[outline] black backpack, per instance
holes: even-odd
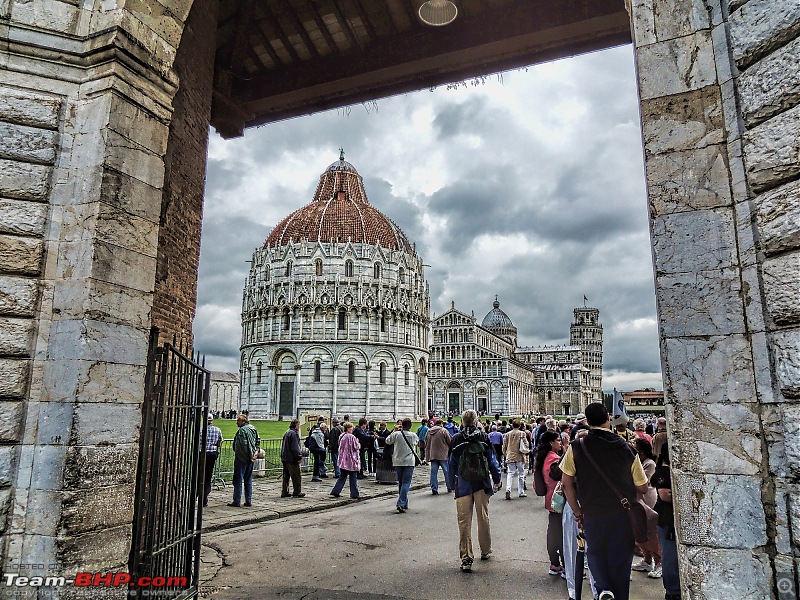
[[[537,463],[539,462],[537,459],[534,469],[534,489],[537,496],[546,496],[547,492],[547,485],[543,473],[542,465]]]
[[[483,483],[488,475],[489,471],[488,462],[485,455],[485,445],[480,441],[475,439],[464,442],[464,446],[458,464],[458,473],[459,477],[472,483]]]

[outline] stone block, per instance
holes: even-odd
[[[156,269],[156,258],[101,241],[96,241],[95,246],[94,263],[92,273],[98,280],[149,293],[154,289]]]
[[[102,201],[131,214],[155,223],[159,223],[163,191],[120,172],[110,168],[105,168],[103,172],[100,194]]]
[[[20,463],[19,476],[20,481],[30,481],[29,490],[39,489],[55,491],[63,489],[64,481],[64,472],[66,461],[66,447],[62,445],[41,445],[37,446],[23,446],[23,449],[31,452],[31,459],[29,463]]]
[[[101,203],[97,220],[97,239],[112,245],[124,248],[147,256],[156,257],[158,244],[159,226],[158,221],[149,221],[120,210],[112,205]]]
[[[61,401],[44,400],[40,402],[32,401],[28,403],[29,422],[33,422],[37,427],[33,428],[34,439],[25,439],[25,443],[41,445],[65,445],[69,443],[73,420],[73,416],[75,408],[74,399],[67,398]]]
[[[792,528],[794,516],[793,512],[800,512],[793,505],[792,499],[797,497],[800,489],[797,484],[790,483],[784,477],[777,477],[773,479],[775,492],[775,540],[777,553],[792,553]]]
[[[125,404],[99,403],[81,403],[76,406],[70,443],[85,446],[93,445],[100,446],[110,446],[137,443],[139,438],[139,430],[142,420],[140,406],[132,403]]]
[[[695,600],[716,600],[724,598],[734,598],[738,600],[764,600],[769,597],[764,591],[772,589],[772,571],[769,557],[766,553],[753,550],[734,550],[722,548],[686,547],[679,547],[678,556],[684,590],[691,589],[691,595],[685,594],[685,597]]]
[[[660,98],[642,99],[641,103],[643,136],[646,156],[648,162],[652,156],[669,152],[699,148],[725,142],[724,118],[720,88],[714,84],[703,89]]]
[[[4,534],[7,532],[9,524],[12,498],[10,489],[0,489],[0,534]]]
[[[796,600],[799,594],[795,586],[795,575],[798,571],[798,563],[800,563],[800,559],[793,559],[791,551],[774,556],[776,586],[778,591],[777,600]]]
[[[800,74],[796,67],[800,62],[800,37],[752,65],[739,77],[739,89],[743,116],[748,126],[752,126],[794,106],[800,102]]]
[[[105,573],[126,570],[132,540],[131,525],[124,525],[75,536],[68,536],[60,537],[56,542],[58,555],[65,570],[73,572],[101,572]]]
[[[0,270],[10,273],[30,275],[37,275],[41,272],[44,244],[41,239],[6,235],[0,235]]]
[[[800,398],[800,329],[787,329],[772,333],[773,347],[777,378],[781,393],[787,398]]]
[[[0,446],[0,488],[7,487],[12,484],[14,472],[15,452],[15,446]]]
[[[767,339],[767,334],[762,331],[753,333],[750,337],[753,351],[753,355],[756,359],[755,368],[756,383],[759,402],[763,405],[784,401],[775,387],[773,381],[773,372],[771,358],[771,353]]]
[[[111,323],[122,324],[144,329],[149,327],[152,302],[152,295],[142,291],[94,280],[87,286],[86,280],[68,281],[59,285],[54,291],[53,309],[60,318],[88,318]]]
[[[646,163],[648,189],[651,217],[678,212],[714,208],[731,205],[731,195],[725,145],[712,145],[704,148],[652,156]]]
[[[24,422],[24,403],[17,401],[0,401],[0,442],[5,443],[15,443],[21,440],[22,427]]]
[[[0,196],[14,198],[44,201],[47,196],[49,182],[52,170],[51,166],[27,163],[4,159],[0,159]]]
[[[134,143],[130,140],[113,131],[109,130],[106,136],[105,155],[104,164],[123,173],[127,174],[149,185],[159,188],[163,187],[165,170],[163,157],[147,151],[142,147]]]
[[[45,232],[48,205],[42,203],[0,198],[0,234],[7,234],[37,236],[43,236]]]
[[[60,490],[42,489],[33,489],[28,491],[27,500],[25,506],[25,533],[52,536],[59,535],[59,522],[61,514],[61,507],[63,494]]]
[[[0,317],[0,355],[9,356],[32,356],[34,331],[35,323],[33,319],[25,318]]]
[[[651,224],[656,274],[694,273],[700,271],[731,268],[736,265],[736,250],[735,229],[731,210],[726,209],[713,209],[669,214],[652,219]]]
[[[752,404],[722,404],[678,405],[674,407],[670,430],[671,442],[670,449],[672,465],[683,472],[728,475],[760,475],[763,461],[760,436],[760,422],[757,405]]]
[[[743,68],[800,35],[800,6],[795,2],[787,2],[783,0],[751,0],[730,14],[729,21],[732,54],[739,68]]]
[[[67,448],[64,475],[65,490],[89,489],[104,486],[109,486],[135,483],[139,449],[138,444],[95,447],[81,447],[71,446]]]
[[[686,338],[666,339],[663,343],[665,364],[664,369],[664,379],[667,395],[679,406],[694,403],[722,404],[727,403],[751,403],[757,401],[750,344],[746,336],[730,335],[697,339]]]
[[[66,33],[79,34],[78,27],[82,6],[76,3],[66,2],[62,0],[38,0],[34,2],[16,2],[12,4],[11,15],[12,22],[29,25],[60,33]]]
[[[38,284],[36,280],[23,277],[19,277],[4,275],[0,275],[0,314],[11,316],[33,316],[36,312],[36,308],[38,297]]]
[[[639,92],[641,100],[649,100],[699,90],[715,83],[717,79],[710,31],[699,31],[685,36],[658,42],[638,48],[636,54],[639,79]]]
[[[766,331],[766,308],[764,304],[762,295],[763,289],[759,268],[754,265],[744,267],[741,271],[742,289],[741,291],[748,331],[753,335]],[[767,362],[768,353],[756,357],[762,358]]]
[[[61,98],[36,91],[28,90],[4,85],[0,85],[0,120],[12,123],[17,123],[33,127],[39,127],[54,130],[58,129],[61,104]]]
[[[792,325],[800,323],[800,273],[800,250],[785,254],[763,260],[763,283],[768,313],[772,323],[778,326]]]
[[[728,40],[728,29],[726,24],[720,23],[713,27],[711,34],[712,46],[717,82],[721,84],[726,83],[732,83],[733,79],[738,73],[730,55],[730,50]]]
[[[788,110],[746,132],[744,136],[745,162],[751,187],[757,193],[776,186],[800,174],[800,105]]]
[[[26,397],[28,377],[30,365],[30,360],[24,359],[0,358],[0,397],[9,398],[22,398]]]
[[[0,122],[0,136],[3,140],[3,145],[0,149],[0,158],[43,164],[53,164],[55,160],[57,139],[57,132],[45,129],[31,127],[18,124]]]
[[[657,275],[656,280],[656,291],[663,332],[666,337],[709,336],[745,332],[744,311],[741,294],[742,292],[738,269],[730,267],[711,271],[698,271],[694,273],[682,273],[671,275]]]
[[[161,156],[166,153],[169,133],[169,125],[123,97],[115,95],[111,97],[111,108],[108,127],[123,137],[127,138],[134,143],[155,154]]]
[[[94,320],[84,319],[82,320],[60,320],[53,323],[48,351],[49,358],[56,359],[99,361],[132,365],[143,365],[146,360],[148,341],[148,332],[123,325],[112,324]]]
[[[788,474],[794,483],[800,483],[800,405],[796,404],[787,404],[782,406],[784,434],[784,450],[786,455]]]
[[[757,208],[756,219],[760,233],[762,249],[768,255],[800,248],[800,181],[794,181],[757,196],[754,200]]]
[[[61,524],[65,535],[77,535],[91,531],[100,530],[120,525],[130,525],[133,521],[133,509],[135,493],[135,483],[122,485],[105,487],[100,490],[84,490],[72,491],[64,493],[63,515]]]
[[[765,514],[761,498],[762,481],[761,476],[697,474],[672,468],[673,490],[675,494],[673,506],[678,524],[678,541],[683,545],[749,549],[763,545],[767,542]]]
[[[722,20],[722,14],[721,7],[716,3],[710,3],[699,0],[689,0],[677,4],[664,2],[660,0],[632,0],[633,28],[637,47],[688,35],[702,29],[707,29],[714,25],[719,24]]]

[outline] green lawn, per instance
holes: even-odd
[[[260,438],[264,439],[277,438],[282,438],[283,434],[287,431],[289,425],[289,421],[254,420],[249,422],[257,429]],[[221,429],[224,439],[232,439],[238,428],[235,419],[215,419],[213,424]]]

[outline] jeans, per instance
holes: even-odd
[[[283,462],[282,487],[282,496],[285,496],[289,494],[289,482],[291,478],[294,496],[301,494],[301,481],[300,462],[287,463],[289,462]]]
[[[432,490],[438,492],[438,488],[439,484],[438,479],[438,474],[439,468],[441,468],[446,482],[448,481],[448,460],[431,460],[430,463],[431,466],[430,471],[430,486]],[[448,487],[448,492],[452,491]]]
[[[398,481],[399,495],[397,503],[397,506],[401,508],[408,508],[408,494],[411,485],[414,468],[413,466],[394,466]]]
[[[234,462],[233,487],[233,504],[241,504],[242,492],[242,485],[244,485],[244,497],[246,503],[250,503],[252,499],[252,477],[254,464],[253,461],[241,461],[235,457]]]
[[[331,493],[333,495],[338,496],[341,492],[344,486],[345,481],[349,479],[350,489],[350,498],[359,498],[359,491],[357,481],[357,471],[351,471],[344,469],[342,469]]]
[[[584,530],[587,540],[587,559],[594,575],[598,592],[607,591],[613,592],[616,600],[629,600],[630,574],[634,551],[634,540],[628,517],[623,509],[606,516],[584,515]]]
[[[203,506],[207,505],[212,485],[214,467],[218,456],[218,452],[205,452],[204,455],[205,464],[204,483]]]
[[[331,460],[334,470],[334,476],[339,477],[341,473],[340,469],[338,465],[338,451],[330,451]]]
[[[507,477],[506,492],[510,493],[515,475],[517,476],[518,482],[517,481],[518,494],[521,495],[524,493],[525,479],[525,462],[518,462],[508,461],[507,464],[508,471],[507,472]]]
[[[325,452],[323,451],[315,450],[313,453],[313,469],[312,480],[318,480],[321,474],[324,474],[324,468]]]
[[[552,512],[548,511],[548,524],[546,538],[547,549],[551,566],[563,566],[563,539],[562,516],[560,513]]]
[[[670,537],[666,528],[658,526],[658,535],[662,550],[662,577],[665,594],[680,597],[681,592],[678,568],[677,546],[674,531]]]

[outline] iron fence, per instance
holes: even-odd
[[[266,475],[281,476],[283,467],[280,458],[280,453],[282,438],[266,438],[259,440],[259,446],[265,453],[265,458],[255,463],[254,470],[255,475]],[[219,487],[232,480],[234,459],[233,444],[233,439],[223,439],[214,470],[213,482],[215,486]],[[312,469],[314,460],[304,456],[300,469],[307,471]],[[326,456],[326,467],[330,470],[334,469],[330,458],[329,452]]]

